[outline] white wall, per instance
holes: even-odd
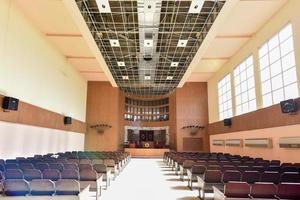
[[[14,0],[1,0],[0,3],[0,94],[16,97],[25,102],[62,114],[70,116],[81,121],[85,121],[86,109],[87,84],[74,67],[70,65],[62,54],[45,38],[43,34],[39,32],[14,4]]]
[[[3,122],[0,121],[0,158],[3,159],[14,158],[20,156],[29,157],[37,154],[58,153],[56,152],[72,151],[76,150],[80,151],[84,150],[84,134],[72,132],[51,129],[18,124]]]
[[[257,105],[258,109],[262,107],[261,88],[259,79],[258,52],[259,47],[262,45],[275,34],[283,28],[286,24],[291,23],[293,27],[294,45],[298,77],[299,91],[300,93],[300,41],[300,14],[299,10],[300,6],[300,0],[289,0],[287,4],[268,21],[236,54],[223,66],[216,73],[213,77],[209,79],[208,84],[209,119],[209,123],[219,121],[218,104],[218,93],[217,89],[218,81],[222,79],[226,75],[232,72],[235,67],[243,61],[250,55],[253,54],[254,60],[254,67],[256,86],[256,93]]]

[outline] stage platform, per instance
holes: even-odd
[[[131,154],[131,157],[142,158],[159,158],[163,157],[163,156],[165,152],[169,152],[169,149],[151,148],[125,148],[125,152],[127,152]]]

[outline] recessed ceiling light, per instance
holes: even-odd
[[[123,80],[128,80],[130,78],[127,76],[122,76]]]
[[[118,66],[125,66],[125,62],[117,62]]]
[[[111,9],[109,3],[109,1],[107,0],[96,0],[97,6],[99,10],[100,13],[111,13]]]
[[[179,64],[179,62],[172,62],[171,65],[171,67],[177,67]]]
[[[156,2],[158,1],[150,0],[145,0],[144,3],[144,12],[147,13],[154,13],[156,8]]]
[[[200,13],[203,6],[205,0],[192,0],[189,10],[188,14],[189,13],[194,14],[198,14]]]
[[[173,76],[167,76],[167,80],[172,80],[173,78]]]
[[[153,40],[146,39],[145,41],[144,39],[144,47],[153,47]]]
[[[110,40],[110,45],[113,47],[120,47],[120,44],[118,40],[116,39],[110,39],[109,42]]]
[[[179,40],[177,46],[178,47],[186,47],[186,46],[188,42],[188,40]]]
[[[151,76],[149,75],[145,75],[144,79],[147,80],[151,80]]]

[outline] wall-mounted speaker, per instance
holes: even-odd
[[[65,116],[64,119],[64,124],[67,125],[72,124],[72,118],[67,116]]]
[[[288,100],[282,101],[280,102],[281,108],[282,113],[292,113],[297,111],[297,107],[294,99],[290,99]]]
[[[224,124],[224,126],[231,126],[232,124],[232,119],[231,118],[227,118],[223,120]]]
[[[17,111],[18,109],[19,101],[20,100],[12,97],[4,97],[2,107],[5,110],[10,110]]]

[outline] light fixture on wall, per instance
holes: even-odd
[[[98,132],[96,133],[104,133],[105,131],[106,130],[112,128],[112,126],[108,124],[94,124],[96,125],[91,125],[90,128],[94,129]]]
[[[187,131],[192,135],[196,135],[200,129],[204,129],[206,127],[199,125],[190,125],[182,127],[182,129]]]

